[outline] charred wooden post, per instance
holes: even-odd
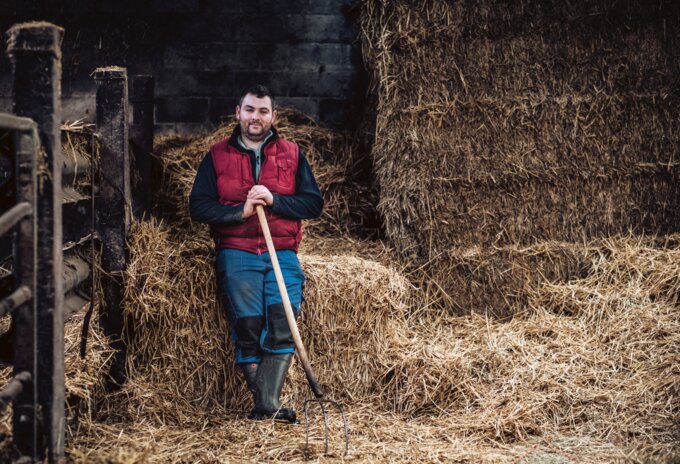
[[[38,399],[42,411],[49,462],[61,461],[64,455],[64,364],[62,266],[61,201],[61,146],[60,129],[61,107],[61,45],[64,29],[45,22],[17,24],[8,31],[8,53],[13,65],[14,114],[33,119],[37,124],[43,154],[38,171],[41,175],[38,184],[36,217],[38,234],[37,241],[37,288],[35,298],[37,309],[37,349],[39,353],[36,382]]]
[[[135,75],[132,81],[132,97],[133,115],[131,133],[131,146],[135,161],[138,177],[134,190],[135,215],[140,216],[145,213],[149,213],[151,208],[151,192],[153,191],[151,183],[151,155],[153,151],[154,121],[154,81],[152,76],[146,75]]]
[[[101,177],[97,211],[99,235],[102,242],[102,283],[104,295],[103,308],[101,315],[101,325],[116,352],[110,369],[111,379],[110,387],[117,388],[125,382],[125,354],[126,346],[123,337],[122,299],[123,291],[123,273],[125,269],[128,255],[126,240],[130,224],[131,212],[130,175],[128,148],[127,106],[128,98],[127,73],[123,67],[96,68],[94,76],[97,85],[96,102],[96,124],[101,143],[100,162]]]

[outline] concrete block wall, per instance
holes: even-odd
[[[186,132],[212,127],[232,115],[241,90],[252,83],[262,83],[270,87],[281,105],[296,107],[325,125],[337,128],[350,128],[357,122],[360,103],[364,93],[359,46],[357,39],[358,27],[351,0],[130,0],[79,2],[74,0],[46,1],[6,0],[7,6],[0,11],[0,26],[4,32],[14,23],[32,20],[48,20],[65,28],[62,94],[65,120],[94,119],[94,83],[89,75],[96,67],[114,65],[127,67],[129,75],[152,74],[156,83],[155,119],[158,131]],[[0,58],[0,111],[11,110],[10,63],[4,52]]]

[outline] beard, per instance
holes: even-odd
[[[241,123],[241,129],[242,135],[244,135],[250,140],[258,142],[264,140],[269,132],[270,127],[268,127],[263,124],[258,124],[254,125],[249,123]]]

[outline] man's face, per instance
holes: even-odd
[[[260,98],[253,94],[247,94],[244,98],[241,105],[236,107],[236,117],[239,122],[243,136],[253,141],[263,141],[276,119],[277,113],[272,110],[272,106],[271,99],[267,96]]]

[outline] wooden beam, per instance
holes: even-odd
[[[122,298],[123,280],[128,254],[126,241],[131,219],[131,207],[128,129],[127,123],[128,99],[127,70],[119,67],[97,68],[94,73],[94,78],[97,85],[96,104],[96,118],[97,130],[101,142],[100,167],[101,176],[99,195],[97,199],[98,232],[102,242],[102,285],[104,294],[103,309],[101,313],[101,325],[115,351],[110,370],[110,388],[115,389],[125,382],[125,355],[126,347],[123,336]]]
[[[131,136],[131,145],[139,180],[134,189],[133,198],[135,216],[140,217],[151,212],[151,193],[153,192],[151,174],[151,155],[153,151],[154,123],[154,80],[152,76],[146,75],[135,75],[132,81],[133,92],[132,97],[133,114]]]
[[[64,29],[46,22],[32,22],[13,26],[8,32],[8,51],[13,67],[13,110],[16,115],[30,118],[36,122],[44,156],[41,162],[39,182],[41,188],[37,190],[37,254],[40,258],[37,264],[37,289],[35,293],[37,308],[36,320],[37,328],[37,378],[38,401],[42,410],[49,463],[63,460],[65,431],[64,414],[64,364],[62,267],[61,194],[61,176],[62,160],[60,131],[61,115],[61,45]]]

